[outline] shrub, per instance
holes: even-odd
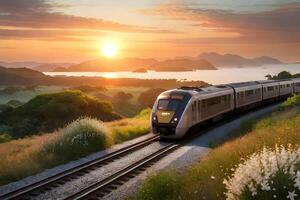
[[[56,137],[49,144],[45,146],[45,151],[50,152],[54,154],[62,159],[71,160],[69,159],[79,158],[84,155],[106,148],[112,145],[112,139],[108,129],[103,122],[97,120],[92,118],[79,118],[71,123],[66,127],[58,132]]]
[[[152,107],[159,94],[163,92],[164,90],[165,92],[165,89],[157,88],[153,89],[150,89],[140,94],[140,96],[138,98],[138,103],[139,103],[141,107],[145,108],[150,107],[148,108],[152,108]]]
[[[12,140],[12,137],[10,135],[6,134],[0,134],[0,143],[8,142],[8,141]]]
[[[124,104],[128,104],[129,102],[133,97],[134,96],[130,93],[126,93],[123,91],[121,91],[117,93],[113,96],[113,101],[118,102],[123,102]]]
[[[300,148],[296,149],[290,146],[287,148],[282,146],[281,148],[276,147],[275,150],[264,148],[261,152],[252,154],[248,159],[238,165],[231,176],[224,180],[225,185],[227,190],[225,194],[228,200],[243,199],[271,199],[275,198],[282,199],[294,199],[300,192]]]
[[[176,172],[174,171],[162,171],[160,172],[154,176],[152,176],[148,179],[146,181],[143,185],[138,196],[137,195],[137,199],[148,200],[155,200],[162,199],[166,200],[173,199],[178,199],[179,192],[182,182],[181,176]]]
[[[293,96],[288,98],[287,100],[282,103],[282,107],[287,108],[285,107],[298,106],[300,105],[300,94],[296,94],[298,95],[293,95]]]

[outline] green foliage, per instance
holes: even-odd
[[[24,103],[18,100],[11,100],[7,102],[7,105],[14,107],[14,108],[20,106],[24,104]]]
[[[106,88],[102,86],[86,85],[82,85],[74,87],[73,86],[72,90],[79,90],[83,92],[93,92],[100,91],[104,91],[108,90]]]
[[[0,134],[0,143],[8,142],[8,141],[12,140],[12,137],[7,134]]]
[[[67,161],[71,159],[76,159],[82,157],[83,155],[87,155],[91,153],[99,150],[104,149],[112,145],[112,139],[108,129],[104,123],[95,119],[89,118],[79,118],[71,123],[66,127],[58,132],[58,133],[54,140],[53,140],[44,147],[44,149],[47,153],[51,153],[56,155],[57,159]]]
[[[109,121],[117,119],[121,119],[119,115],[113,112],[111,103],[98,100],[88,96],[79,91],[65,91],[59,93],[39,95],[23,105],[16,108],[10,111],[3,111],[0,116],[0,123],[2,123],[13,127],[12,135],[16,137],[21,137],[42,132],[51,132],[66,125],[68,123],[82,116],[89,116],[105,121]]]
[[[286,108],[288,107],[295,106],[299,106],[300,104],[300,94],[296,94],[298,95],[293,95],[293,96],[288,98],[285,102],[282,103],[282,107]]]
[[[138,103],[139,103],[141,107],[146,108],[152,108],[153,105],[158,95],[164,91],[165,91],[165,89],[157,88],[153,89],[150,89],[140,94],[140,96],[138,98]]]
[[[133,97],[134,96],[130,93],[126,93],[123,91],[121,91],[117,93],[113,96],[113,101],[116,102],[118,102],[129,103],[129,102]]]
[[[181,177],[177,172],[173,171],[162,171],[157,174],[153,176],[146,180],[146,181],[143,185],[137,197],[136,198],[137,200],[141,199],[142,200],[155,200],[162,199],[166,200],[177,199],[179,198],[179,191],[181,187],[182,182],[182,178]]]
[[[274,80],[285,79],[296,78],[300,78],[300,74],[299,73],[292,75],[290,72],[286,71],[282,71],[276,75],[273,76],[269,74],[265,76],[268,80]]]

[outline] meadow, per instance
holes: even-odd
[[[277,155],[283,152],[282,161],[290,161],[286,157],[289,152],[296,151],[293,159],[299,158],[299,149],[300,139],[300,94],[284,102],[281,107],[270,115],[260,119],[245,121],[241,127],[232,133],[233,135],[230,140],[216,146],[198,163],[188,169],[184,172],[180,172],[169,170],[165,171],[161,171],[149,177],[141,187],[137,195],[130,199],[148,199],[146,200],[163,199],[274,199],[287,199],[287,195],[299,194],[300,188],[289,179],[287,179],[287,174],[280,170],[274,175],[269,175],[270,186],[272,185],[271,191],[265,191],[261,188],[264,184],[253,181],[248,182],[246,188],[250,185],[238,198],[228,196],[228,187],[235,191],[241,192],[238,187],[243,184],[243,180],[248,178],[255,172],[259,172],[265,161],[267,167],[271,162],[266,155],[276,155],[269,152],[276,151]],[[246,161],[264,155],[263,161],[259,161],[258,167],[254,169],[249,167]],[[258,188],[256,196],[252,196],[249,188]],[[292,172],[299,170],[299,160],[292,169],[288,168]],[[238,177],[234,176],[237,169],[241,169]],[[231,180],[239,181],[232,185],[228,184]],[[279,163],[275,161],[275,166]],[[227,180],[227,185],[224,184]]]
[[[102,122],[98,120],[90,118],[80,118],[72,122],[64,128],[52,133],[40,135],[14,140],[0,144],[0,186],[40,172],[44,170],[70,161],[75,160],[92,153],[98,151],[111,147],[112,145],[120,143],[148,133],[149,131],[149,117],[150,109],[144,110],[134,118],[127,118],[111,122]]]

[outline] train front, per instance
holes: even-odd
[[[168,138],[179,138],[183,137],[186,132],[188,127],[187,123],[188,123],[186,109],[188,103],[191,98],[191,94],[188,92],[180,90],[171,90],[162,93],[159,95],[153,107],[151,115],[151,131],[155,134],[159,134],[163,137]]]

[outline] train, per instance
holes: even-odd
[[[167,138],[180,139],[190,132],[205,124],[209,124],[236,113],[242,112],[253,109],[257,107],[269,104],[273,102],[285,99],[292,95],[300,92],[300,78],[298,79],[274,80],[252,81],[218,85],[214,85],[206,87],[182,87],[166,91],[160,94],[154,103],[150,117],[150,125],[152,133],[158,134],[163,138]]]

